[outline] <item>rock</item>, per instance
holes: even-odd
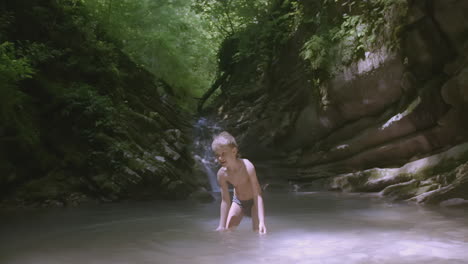
[[[449,172],[459,164],[464,162],[465,157],[468,155],[468,142],[450,149],[445,152],[428,157],[416,160],[406,164],[400,168],[386,169],[378,169],[376,168],[354,173],[345,174],[334,177],[329,186],[329,189],[353,192],[370,192],[381,191],[381,195],[388,196],[392,199],[399,200],[409,199],[440,188],[440,186],[450,184],[454,180],[449,178],[450,173],[444,177],[439,172]],[[418,203],[428,199],[428,198],[422,196],[417,199]]]
[[[169,129],[164,132],[169,139],[170,140],[173,142],[178,141],[180,138],[182,134],[182,132],[178,129]]]
[[[40,203],[40,206],[43,207],[64,207],[65,205],[66,204],[62,201],[52,199],[48,199]]]
[[[396,184],[404,182],[411,180],[411,176],[407,173],[402,172],[397,169],[371,169],[365,171],[347,174],[342,175],[334,178],[333,179],[329,187],[334,190],[339,190],[351,192],[377,192],[382,190],[387,186]]]
[[[407,51],[406,55],[408,59],[409,67],[411,70],[419,80],[427,80],[435,74],[443,69],[443,66],[449,59],[453,55],[450,48],[450,44],[445,41],[437,27],[433,22],[431,18],[427,17],[420,20],[407,31],[405,33],[403,40],[403,50]]]
[[[229,101],[220,95],[212,109],[223,109],[218,117],[225,129],[234,131],[242,148],[248,149],[247,157],[255,162],[275,162],[286,168],[298,168],[294,172],[285,177],[295,182],[298,190],[320,188],[318,182],[326,183],[324,187],[335,190],[380,192],[396,199],[419,198],[422,203],[425,193],[441,194],[445,188],[450,193],[456,190],[449,187],[456,179],[450,171],[468,159],[464,154],[452,149],[440,155],[436,155],[468,140],[468,71],[466,67],[468,51],[467,24],[464,16],[468,2],[457,0],[411,0],[398,2],[402,5],[390,7],[394,15],[384,19],[384,35],[391,35],[390,42],[378,35],[378,45],[365,48],[361,57],[345,65],[339,57],[346,54],[338,52],[325,67],[311,70],[298,55],[304,47],[304,43],[323,28],[300,29],[281,47],[275,47],[274,59],[269,67],[262,70],[261,75],[256,71],[247,71],[246,64],[255,64],[255,58],[232,64],[229,80],[221,85],[224,95],[229,95]],[[254,85],[246,79],[262,79],[254,84],[260,92],[251,98],[245,96]],[[337,51],[344,45],[331,43],[327,50]],[[406,19],[394,19],[403,14],[408,10]],[[332,16],[342,14],[339,7]],[[267,185],[267,190],[276,185]]]
[[[272,192],[279,191],[287,191],[291,190],[291,186],[289,184],[285,183],[269,182],[271,183],[266,183],[261,186],[261,188],[265,191],[269,192],[272,191]]]
[[[437,189],[421,194],[410,199],[410,201],[414,201],[418,203],[424,204],[428,204],[437,205],[444,201],[455,198],[462,199],[468,199],[468,194],[466,191],[468,188],[468,162],[467,162],[460,165],[452,170],[447,170],[446,177],[453,175],[455,179],[448,184]]]
[[[292,185],[291,191],[302,192],[310,192],[317,191],[330,190],[329,185],[330,187],[330,178],[321,178],[323,179],[318,179],[313,181],[309,183],[301,183]]]
[[[434,16],[438,24],[445,35],[447,35],[451,42],[451,45],[455,47],[458,52],[463,52],[463,42],[466,38],[466,32],[468,32],[468,19],[466,15],[468,12],[468,2],[464,1],[452,0],[434,0],[433,3]]]
[[[89,197],[84,194],[76,192],[73,192],[65,198],[65,202],[67,206],[77,206],[81,204],[86,203],[92,202],[92,201]]]
[[[463,69],[460,73],[449,80],[445,83],[441,90],[441,95],[445,102],[451,105],[455,108],[459,109],[468,103],[468,67]]]
[[[406,93],[413,92],[411,91],[415,90],[415,85],[417,84],[417,80],[416,79],[412,73],[408,71],[407,71],[403,73],[402,79],[400,84],[402,89]]]
[[[155,160],[156,160],[163,163],[166,161],[164,157],[162,156],[154,156]]]
[[[417,189],[419,186],[419,181],[418,181],[414,179],[407,182],[392,185],[387,187],[379,193],[382,195],[393,200],[405,200],[412,197],[417,193]]]
[[[387,107],[398,100],[402,94],[401,81],[403,77],[404,68],[401,62],[396,58],[394,54],[386,54],[381,61],[373,63],[371,59],[367,64],[375,65],[371,67],[378,67],[371,72],[365,74],[354,71],[351,65],[349,70],[346,69],[330,81],[328,94],[329,96],[330,104],[336,107],[341,117],[345,120],[354,120],[365,116],[379,113]],[[332,119],[330,123],[334,123]]]
[[[179,153],[169,146],[169,144],[165,141],[163,141],[164,150],[167,155],[173,160],[177,160],[181,157]]]
[[[413,5],[408,11],[407,22],[408,24],[412,24],[417,22],[422,19],[426,16],[425,10],[426,8],[425,6],[420,4],[415,4],[417,5]]]
[[[439,205],[443,207],[459,207],[463,206],[464,207],[468,207],[468,200],[467,200],[460,198],[453,198],[441,202]]]

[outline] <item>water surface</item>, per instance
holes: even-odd
[[[367,263],[468,263],[468,213],[462,209],[431,209],[412,205],[388,203],[370,195],[331,193],[265,193],[267,235],[259,235],[251,231],[251,218],[245,218],[235,232],[213,232],[217,226],[219,213],[219,202],[203,204],[188,201],[140,202],[86,206],[62,209],[28,209],[4,211],[0,213],[0,264],[54,264],[58,263],[77,264],[104,264],[173,263],[177,264],[192,263],[335,263],[340,264]]]

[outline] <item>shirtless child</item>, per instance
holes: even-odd
[[[238,146],[233,136],[227,132],[222,132],[213,139],[212,148],[215,153],[217,161],[222,165],[217,174],[218,182],[221,188],[221,194],[220,219],[217,231],[223,231],[237,227],[245,214],[252,217],[253,230],[263,234],[267,233],[264,221],[264,206],[260,188],[254,166],[249,160],[238,158]],[[228,189],[228,183],[232,184],[234,188],[233,200],[231,205],[230,195]]]

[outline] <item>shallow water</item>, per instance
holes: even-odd
[[[0,212],[0,264],[53,264],[60,263],[75,264],[173,263],[177,264],[192,263],[335,263],[340,264],[367,263],[468,263],[468,211],[461,209],[431,209],[412,205],[387,203],[371,195],[331,193],[265,193],[267,235],[259,235],[251,231],[251,219],[245,217],[236,231],[220,233],[213,231],[218,225],[219,201],[209,204],[198,204],[186,201],[170,202],[147,202],[115,204],[63,209],[15,210]]]

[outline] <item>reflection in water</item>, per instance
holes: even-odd
[[[266,221],[270,229],[268,235],[259,235],[251,231],[251,221],[243,221],[236,231],[220,233],[213,231],[217,226],[219,210],[219,201],[208,204],[197,204],[187,201],[118,204],[65,209],[27,210],[5,212],[1,213],[0,264],[13,264],[98,263],[102,264],[147,263],[341,263],[467,263],[468,255],[468,212],[463,210],[431,209],[402,204],[389,204],[369,195],[330,193],[267,193],[263,194],[266,201]]]

